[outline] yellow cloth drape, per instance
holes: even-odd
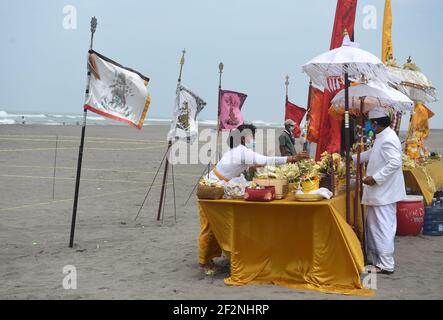
[[[424,168],[419,167],[415,168],[403,168],[403,170],[405,181],[405,185],[410,188],[415,192],[420,192],[424,197],[427,204],[429,205],[432,203],[432,199],[436,189],[443,188],[443,161],[439,160],[431,160],[426,164],[425,163]]]
[[[384,15],[383,23],[382,40],[382,62],[385,63],[393,59],[393,55],[392,32],[392,15],[391,0],[385,0]]]
[[[231,275],[224,282],[229,285],[262,284],[273,284],[332,293],[363,295],[372,295],[373,291],[362,287],[360,275],[364,267],[364,260],[360,243],[355,233],[345,220],[345,195],[340,195],[332,199],[315,202],[297,202],[290,198],[267,203],[238,200],[199,200],[200,212],[207,220],[218,244],[230,257]],[[212,257],[214,252],[209,251],[200,253],[200,257]],[[213,248],[212,244],[200,245],[200,249]]]
[[[429,136],[429,119],[434,116],[434,113],[423,104],[421,103],[416,103],[414,109],[414,113],[411,119],[411,125],[410,129],[412,134],[416,137],[423,141]]]

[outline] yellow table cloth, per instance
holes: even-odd
[[[431,160],[421,167],[411,168],[403,168],[404,177],[406,186],[407,187],[411,188],[413,192],[420,192],[424,197],[427,204],[430,205],[435,191],[443,187],[443,161],[439,160]]]
[[[252,202],[241,200],[199,200],[200,209],[206,217],[218,243],[230,258],[231,277],[225,279],[225,283],[229,285],[262,284],[273,284],[332,293],[363,295],[372,295],[374,291],[363,288],[359,277],[364,268],[364,260],[360,243],[356,235],[345,219],[345,194],[330,199],[314,202],[302,202],[294,201],[291,196],[285,199],[268,202]]]

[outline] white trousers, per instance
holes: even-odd
[[[394,261],[394,241],[397,227],[396,208],[396,203],[380,206],[367,206],[366,225],[366,239],[367,251],[370,257],[372,257],[372,262],[375,266],[388,271],[394,271],[395,264]]]

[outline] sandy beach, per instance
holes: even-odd
[[[176,222],[172,198],[172,185],[168,184],[167,199],[163,223],[157,223],[156,218],[161,180],[157,180],[146,204],[138,219],[134,219],[165,151],[167,126],[146,126],[141,131],[125,126],[87,126],[76,234],[74,250],[68,247],[80,132],[79,126],[0,125],[0,299],[443,299],[443,237],[396,237],[396,273],[391,276],[382,275],[377,278],[377,289],[374,298],[364,298],[290,289],[277,286],[256,286],[228,287],[222,281],[229,273],[228,260],[220,259],[221,270],[211,278],[200,272],[197,264],[199,219],[195,196],[184,206],[189,193],[204,169],[205,165],[178,165],[174,167],[177,205]],[[65,290],[62,285],[64,275],[61,270],[67,265],[74,265],[77,271],[78,287],[74,290]],[[434,130],[428,143],[431,149],[443,153],[443,130]],[[53,188],[55,138],[58,134],[57,166],[54,199]]]

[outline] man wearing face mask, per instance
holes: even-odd
[[[376,135],[373,147],[361,154],[361,162],[368,162],[366,176],[363,180],[364,187],[363,191],[362,204],[367,205],[366,224],[366,238],[367,252],[372,259],[372,263],[376,268],[376,273],[391,274],[394,272],[394,241],[397,223],[396,218],[396,203],[404,199],[406,196],[404,179],[402,169],[402,150],[400,141],[395,131],[390,128],[391,121],[383,108],[376,108],[370,111],[368,115]],[[356,158],[354,155],[354,162]]]
[[[285,128],[279,137],[279,146],[280,152],[282,156],[292,156],[296,155],[295,145],[295,141],[294,130],[296,124],[293,120],[289,119],[288,118],[285,122]]]
[[[231,149],[224,154],[217,164],[212,170],[209,175],[209,180],[212,182],[217,182],[222,180],[226,182],[233,178],[240,176],[240,174],[251,167],[270,165],[281,165],[286,163],[295,162],[299,160],[309,158],[308,153],[302,153],[292,156],[270,157],[259,154],[254,151],[255,147],[255,135],[256,127],[251,124],[243,124],[231,133],[229,140],[230,147]]]
[[[255,152],[255,135],[256,127],[251,124],[243,124],[231,133],[229,140],[230,150],[226,152],[208,175],[208,180],[215,183],[223,181],[227,182],[231,179],[240,176],[242,172],[252,167],[271,165],[279,165],[304,159],[309,158],[309,154],[303,153],[294,156],[272,157],[265,156]],[[199,240],[199,263],[201,268],[206,272],[210,272],[214,270],[215,266],[212,260],[213,258],[221,256],[221,250],[210,227],[207,218],[200,209],[200,222],[201,226]]]

